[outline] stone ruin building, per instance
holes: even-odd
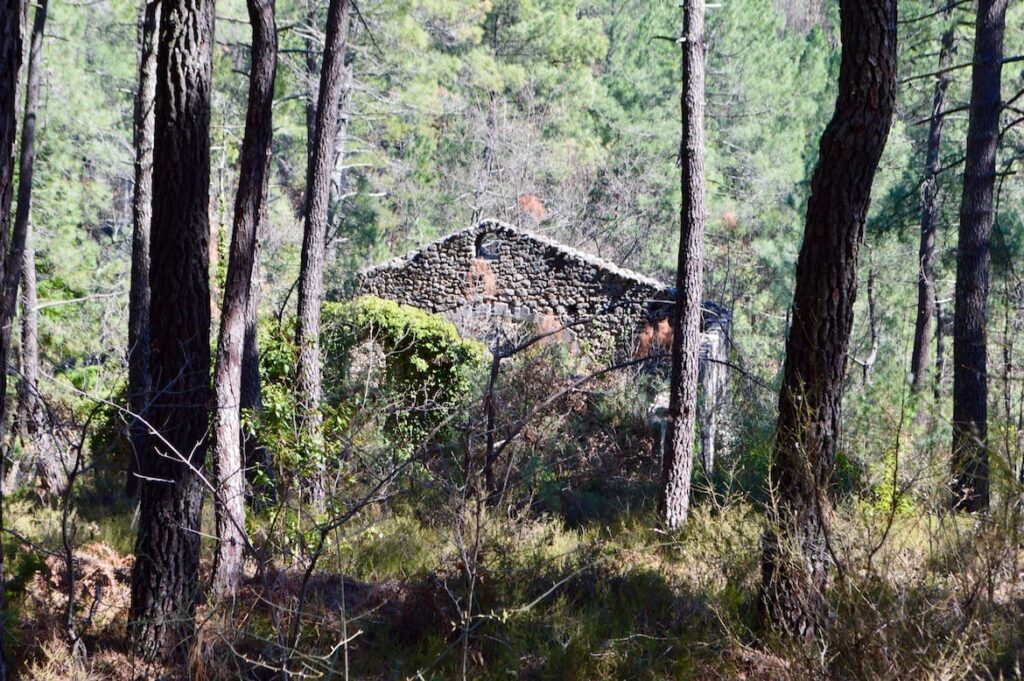
[[[559,340],[594,358],[611,362],[668,351],[675,289],[659,281],[497,220],[487,220],[451,234],[410,253],[357,273],[356,295],[369,294],[439,314],[455,324],[462,335],[478,338],[492,347],[497,340],[572,326],[559,333]],[[726,394],[731,313],[713,303],[704,303],[700,371],[703,398],[700,405],[701,456],[706,467],[712,464],[720,417]]]

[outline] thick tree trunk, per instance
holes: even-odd
[[[134,107],[133,133],[135,154],[134,166],[133,225],[130,290],[129,294],[128,379],[129,435],[131,454],[127,476],[126,492],[133,497],[137,496],[140,486],[137,475],[140,458],[148,445],[148,433],[146,408],[150,398],[150,339],[149,318],[150,296],[149,272],[150,268],[150,238],[152,190],[153,139],[156,57],[156,38],[159,24],[160,0],[142,0],[138,31],[139,53],[139,78]]]
[[[303,244],[301,256],[296,343],[298,348],[297,375],[297,396],[299,419],[299,433],[318,461],[322,458],[322,442],[320,404],[322,395],[319,336],[323,293],[323,274],[329,194],[334,162],[340,97],[345,77],[344,59],[349,18],[349,0],[331,0],[328,12],[326,43],[322,68],[313,147],[307,170],[307,194]],[[323,506],[325,495],[324,467],[320,460],[308,478],[309,501],[315,507]]]
[[[273,0],[248,0],[247,6],[252,30],[252,40],[248,110],[241,153],[239,182],[234,211],[234,221],[225,284],[215,378],[217,406],[215,421],[216,516],[218,541],[213,590],[218,597],[233,597],[241,579],[246,539],[245,533],[244,482],[240,419],[242,370],[247,333],[247,315],[258,248],[258,227],[265,214],[272,134],[272,110],[277,53]]]
[[[988,397],[987,374],[987,301],[989,286],[989,242],[993,220],[993,202],[1001,104],[1001,76],[1007,0],[980,0],[978,4],[972,72],[972,84],[957,256],[953,342],[953,431],[951,488],[954,508],[967,511],[979,511],[988,508],[989,498],[987,427]]]
[[[6,263],[2,255],[8,251],[10,232],[10,215],[14,186],[14,151],[16,131],[16,101],[22,53],[22,5],[20,0],[0,0],[0,282],[7,282]],[[6,577],[4,558],[3,481],[6,477],[4,469],[6,457],[0,455],[0,612],[7,612],[5,595]],[[5,623],[0,618],[0,681],[5,681],[10,675],[5,651],[7,640]],[[6,404],[7,378],[5,370],[0,372],[0,404]],[[5,367],[9,345],[3,344],[0,348],[0,366]]]
[[[791,329],[787,341],[783,382],[779,399],[779,415],[770,480],[776,503],[776,514],[763,540],[762,575],[762,602],[768,623],[784,634],[807,639],[815,638],[828,620],[824,593],[829,573],[828,539],[830,506],[826,491],[833,471],[856,290],[858,257],[874,178],[893,116],[896,80],[896,0],[840,0],[842,52],[837,103],[833,117],[820,140],[818,167],[813,175],[804,236],[797,267]]]
[[[941,168],[941,145],[945,118],[943,114],[946,104],[946,95],[951,75],[946,69],[950,66],[955,49],[955,28],[951,26],[942,36],[937,76],[934,89],[925,160],[925,176],[921,189],[921,208],[917,312],[911,364],[911,387],[914,393],[919,393],[925,388],[929,365],[929,349],[935,306],[934,268],[936,235],[938,226],[939,196],[938,174]]]
[[[704,34],[704,0],[685,0],[683,15],[682,76],[682,147],[680,151],[682,164],[681,183],[683,200],[676,282],[676,294],[671,351],[670,399],[667,420],[668,433],[663,464],[663,476],[660,503],[663,521],[669,529],[681,527],[687,520],[696,426],[703,283],[703,250],[705,217],[704,138],[705,55]]]
[[[209,137],[214,8],[213,0],[162,0],[156,76],[154,142],[150,329],[152,342],[151,367],[153,395],[147,414],[155,433],[140,459],[143,479],[133,575],[130,619],[133,647],[145,660],[185,651],[181,643],[191,634],[198,579],[201,509],[204,491],[200,475],[205,462],[210,390],[209,225]]]

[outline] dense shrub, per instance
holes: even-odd
[[[367,296],[350,301],[324,304],[321,340],[324,365],[324,443],[308,442],[296,428],[294,373],[296,352],[292,321],[279,326],[264,325],[261,346],[262,411],[257,415],[245,414],[245,423],[261,443],[273,451],[284,480],[307,472],[323,458],[334,471],[338,462],[349,460],[353,449],[359,449],[358,464],[379,471],[393,465],[426,441],[442,440],[444,426],[473,387],[487,351],[479,342],[461,338],[451,323],[415,308]]]

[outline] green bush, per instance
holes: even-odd
[[[415,308],[370,296],[363,296],[349,302],[324,304],[323,313],[323,330],[322,335],[325,376],[333,387],[329,393],[338,403],[347,399],[346,388],[354,393],[370,379],[380,378],[379,389],[403,396],[402,405],[404,412],[396,422],[412,428],[408,435],[415,436],[417,427],[428,430],[449,414],[469,391],[487,356],[487,350],[482,343],[460,337],[454,325],[440,317]],[[351,375],[358,359],[370,362],[379,358],[380,375]]]
[[[263,326],[260,342],[263,409],[259,415],[243,414],[243,423],[264,446],[270,447],[281,470],[300,477],[320,463],[349,459],[348,450],[358,449],[361,465],[384,470],[405,458],[424,441],[441,439],[443,426],[471,390],[487,355],[485,346],[475,341],[461,338],[453,324],[418,309],[364,295],[351,301],[326,303],[323,308],[321,343],[324,389],[322,442],[310,442],[296,429],[294,322]],[[355,483],[357,470],[340,479]]]

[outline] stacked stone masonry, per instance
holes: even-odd
[[[547,328],[589,320],[571,327],[569,332],[585,351],[597,357],[612,355],[619,358],[636,355],[643,329],[671,316],[675,289],[653,279],[507,224],[489,220],[440,239],[412,253],[360,272],[357,276],[356,294],[371,294],[445,316],[466,334],[490,341],[494,329],[509,321],[522,325],[530,324]],[[728,334],[729,315],[717,305],[705,303],[703,333],[719,337],[706,339],[704,355]]]
[[[499,335],[505,341],[570,325],[558,339],[595,358],[616,361],[667,350],[675,289],[657,280],[619,267],[614,264],[496,220],[486,220],[427,245],[410,254],[362,271],[357,275],[356,293],[373,295],[442,315],[455,324],[463,335],[475,337],[491,345]],[[730,313],[710,301],[704,305],[700,375],[702,384],[702,452],[709,459],[713,457],[716,414],[725,398]]]

